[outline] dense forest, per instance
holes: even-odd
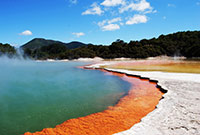
[[[5,55],[9,56],[7,57],[13,57],[11,56],[16,55],[16,49],[10,45],[8,44],[4,44],[0,43],[0,56]]]
[[[66,59],[89,58],[99,57],[103,58],[108,59],[124,57],[129,58],[142,58],[153,57],[162,55],[173,56],[184,56],[188,58],[195,57],[200,57],[200,31],[189,31],[185,32],[179,32],[171,34],[165,35],[161,35],[157,38],[148,39],[150,40],[145,39],[138,41],[131,41],[128,43],[118,39],[110,45],[109,46],[101,45],[92,45],[92,44],[77,46],[78,47],[72,49],[67,47],[64,43],[61,44],[58,42],[48,45],[47,45],[32,49],[27,47],[25,48],[22,47],[26,56],[30,57],[34,59]]]

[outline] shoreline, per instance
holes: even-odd
[[[159,102],[156,109],[143,118],[140,123],[136,124],[128,130],[123,132],[114,134],[115,135],[128,135],[132,134],[137,135],[142,135],[146,134],[151,135],[172,135],[176,134],[191,135],[200,135],[200,107],[199,103],[200,99],[200,74],[180,73],[174,73],[152,72],[145,72],[133,71],[123,70],[111,69],[111,70],[125,73],[138,75],[146,77],[154,80],[158,80],[158,84],[169,91],[164,95],[163,94],[164,99]]]
[[[169,91],[165,94],[164,94],[162,99],[156,107],[156,109],[151,112],[141,119],[141,121],[133,126],[128,130],[118,133],[113,135],[128,135],[132,134],[137,135],[146,135],[144,134],[153,135],[172,135],[176,134],[189,135],[200,135],[200,103],[199,105],[200,99],[200,75],[192,73],[175,73],[155,71],[133,71],[121,69],[115,69],[107,68],[107,69],[115,72],[119,72],[143,77],[158,82],[157,84],[163,88]],[[112,62],[112,63],[102,63],[89,66],[87,68],[98,68],[107,65],[117,64]]]
[[[158,103],[162,99],[163,93],[160,91],[161,87],[156,87],[158,82],[154,80],[150,80],[146,78],[140,78],[137,76],[106,70],[106,73],[118,76],[132,84],[131,88],[126,96],[122,97],[116,105],[110,107],[102,112],[91,114],[87,116],[68,120],[61,124],[56,126],[55,128],[46,128],[39,132],[31,133],[28,132],[24,135],[41,135],[39,134],[45,135],[52,134],[50,135],[65,134],[76,135],[91,134],[102,135],[100,134],[109,135],[127,130],[133,126],[134,124],[139,123],[141,119],[149,113],[153,111]],[[132,86],[136,84],[138,85],[136,89]],[[85,66],[86,70],[90,66]],[[89,69],[94,69],[93,67]]]
[[[174,73],[152,72],[143,72],[135,71],[121,70],[121,72],[129,73],[147,77],[151,79],[158,80],[158,84],[169,91],[164,95],[163,94],[164,99],[159,102],[156,109],[143,118],[140,123],[136,124],[128,130],[123,132],[114,134],[115,135],[127,135],[131,134],[138,135],[142,135],[146,134],[151,135],[172,135],[176,134],[189,135],[200,135],[200,108],[199,110],[200,92],[199,88],[200,86],[200,75],[196,74],[182,73]],[[119,70],[113,69],[115,72]]]

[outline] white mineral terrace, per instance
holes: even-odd
[[[150,72],[132,71],[117,69],[107,69],[109,70],[126,73],[146,77],[152,80],[157,80],[159,85],[164,89],[169,91],[162,97],[164,97],[159,103],[154,111],[150,113],[142,119],[140,123],[134,125],[131,129],[115,134],[116,135],[200,135],[200,74],[178,73],[154,72]],[[101,64],[96,64],[87,67],[99,68],[99,66],[113,64],[109,62]]]

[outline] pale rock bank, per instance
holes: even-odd
[[[153,80],[157,80],[159,85],[164,89],[169,91],[162,97],[164,97],[159,103],[154,111],[150,113],[142,119],[140,123],[136,124],[129,130],[114,134],[115,135],[200,135],[200,74],[176,73],[154,72],[148,72],[132,71],[117,69],[107,69],[109,70],[131,74],[149,78]],[[89,67],[97,68],[105,64],[97,64]],[[107,65],[112,63],[104,63]]]

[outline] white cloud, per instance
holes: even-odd
[[[132,3],[134,2],[127,4],[129,5],[126,5],[120,8],[119,11],[121,13],[122,13],[129,10],[143,12],[146,10],[148,10],[152,11],[153,9],[150,4],[150,3],[145,0],[141,0],[137,3]]]
[[[68,0],[71,2],[69,3],[76,4],[77,4],[78,1],[76,0]]]
[[[118,22],[123,20],[119,17],[115,18],[111,20],[108,21],[108,25],[109,24],[113,23]]]
[[[125,24],[121,22],[120,21],[120,25],[123,26]]]
[[[173,4],[168,4],[168,7],[177,7]]]
[[[110,20],[104,20],[100,22],[98,22],[98,26],[104,26],[105,24],[109,24],[118,22],[122,21],[121,17],[116,17],[118,18],[114,18]]]
[[[146,23],[148,20],[146,16],[144,15],[137,15],[139,14],[135,15],[126,22],[127,25],[137,24],[142,23]]]
[[[152,13],[157,13],[157,10],[153,10]]]
[[[153,13],[151,14],[157,13],[157,10],[153,10],[153,9],[154,8],[150,9],[144,12],[144,14]]]
[[[73,33],[72,34],[79,38],[80,36],[84,36],[86,34],[82,32],[76,33],[75,32]]]
[[[107,24],[109,25],[102,26],[102,31],[112,31],[120,29],[120,26],[117,24]]]
[[[118,24],[112,24],[115,23],[119,23],[120,24],[122,20],[120,17],[116,17],[118,18],[114,18],[110,20],[104,20],[100,22],[98,22],[98,26],[100,27],[102,31],[113,31],[121,28],[120,27]]]
[[[103,2],[99,4],[95,2],[84,12],[83,11],[82,15],[90,15],[88,14],[95,15],[101,15],[105,17],[112,16],[118,16],[120,12],[120,14],[121,16],[111,19],[112,18],[107,18],[97,23],[97,24],[103,32],[104,31],[112,31],[120,29],[120,27],[124,26],[125,25],[130,25],[134,24],[145,23],[148,21],[147,14],[152,14],[157,12],[158,11],[154,9],[148,1],[149,0],[100,0]],[[130,16],[130,14],[132,14],[135,16]]]
[[[84,15],[100,15],[105,11],[102,11],[100,6],[98,5],[96,4],[98,3],[93,3],[91,6],[91,8],[86,10],[86,11],[81,14]]]
[[[101,5],[108,7],[120,5],[124,5],[125,3],[125,1],[123,0],[104,0],[101,4]]]
[[[102,20],[104,21],[98,22],[98,26],[102,27],[103,26],[107,23],[107,20]]]
[[[32,35],[32,32],[29,30],[27,30],[19,34],[20,35],[28,36]]]

